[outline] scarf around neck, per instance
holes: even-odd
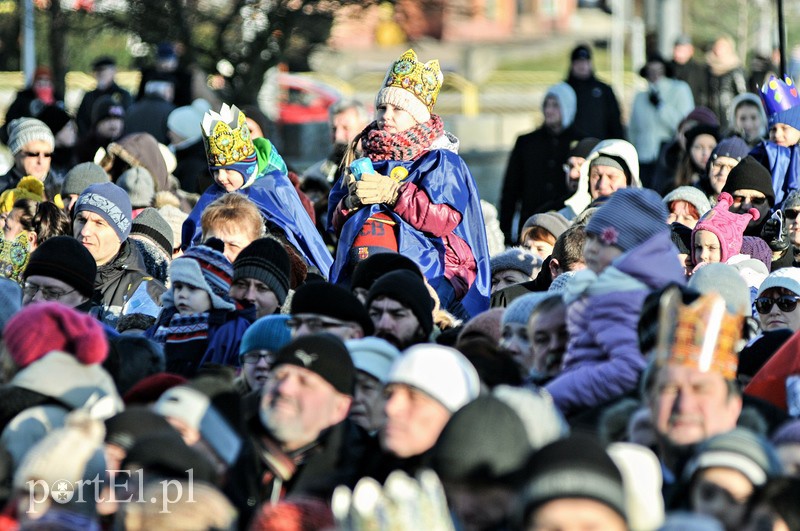
[[[404,131],[397,133],[392,133],[379,129],[376,121],[369,125],[362,141],[363,152],[373,161],[396,160],[408,161],[413,160],[429,149],[433,141],[444,134],[444,127],[441,118],[437,115],[432,115],[430,120],[416,125]]]

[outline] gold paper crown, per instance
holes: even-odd
[[[428,112],[432,112],[443,82],[443,75],[438,60],[432,60],[424,64],[419,61],[413,49],[409,49],[396,60],[388,71],[383,84],[384,87],[396,87],[411,92],[427,108]]]
[[[671,289],[664,294],[660,302],[659,321],[659,329],[656,354],[660,363],[688,367],[704,372],[718,372],[727,380],[735,380],[738,364],[737,344],[741,337],[744,317],[727,312],[725,301],[720,295],[713,293],[702,296],[690,305],[683,305],[679,289]]]
[[[222,167],[236,163],[253,156],[255,150],[246,121],[246,117],[235,105],[229,106],[223,103],[219,113],[212,111],[207,111],[202,122],[203,135],[209,166]]]

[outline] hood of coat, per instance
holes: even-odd
[[[166,190],[170,190],[169,174],[167,166],[156,139],[148,133],[133,133],[108,146],[108,154],[119,157],[132,167],[143,167],[149,171],[153,178],[157,192]]]

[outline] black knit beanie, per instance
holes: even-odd
[[[552,500],[571,498],[585,498],[597,501],[611,508],[627,520],[625,505],[625,495],[621,473],[599,442],[592,437],[582,434],[574,434],[567,438],[556,441],[544,447],[533,456],[529,474],[529,480],[523,492],[524,507],[522,521],[526,521],[528,516],[539,507]]]
[[[71,286],[81,294],[89,298],[93,296],[97,266],[95,260],[89,252],[77,239],[67,236],[57,236],[46,240],[31,253],[28,264],[23,273],[23,278],[26,279],[31,276],[43,276],[57,279]]]
[[[299,287],[292,298],[290,313],[294,315],[305,313],[319,314],[344,321],[356,322],[361,326],[366,336],[372,335],[374,331],[374,326],[365,307],[355,295],[340,286],[323,281],[315,281],[306,283]]]
[[[397,301],[412,311],[416,317],[425,335],[429,335],[433,328],[433,318],[432,314],[434,303],[424,282],[420,276],[408,270],[400,270],[383,275],[375,281],[369,291],[366,305],[368,309],[373,300],[379,297],[384,296]]]
[[[403,255],[396,253],[378,253],[370,256],[357,264],[352,275],[351,282],[351,289],[359,287],[369,290],[374,282],[383,275],[393,271],[402,270],[408,270],[417,273],[422,279],[422,274],[418,265],[411,259]]]
[[[289,256],[282,243],[272,238],[262,238],[252,242],[240,252],[233,264],[233,282],[246,278],[252,278],[262,282],[272,290],[281,306],[285,302],[290,285],[291,264]]]
[[[316,373],[332,385],[339,392],[349,396],[353,395],[355,383],[356,371],[348,350],[343,341],[332,334],[323,333],[300,336],[283,347],[276,353],[272,362],[273,367],[287,364],[301,367]]]
[[[764,194],[768,199],[770,206],[774,206],[775,202],[775,195],[772,186],[772,179],[769,170],[753,157],[748,155],[737,164],[730,172],[722,191],[730,193],[732,195],[736,190],[749,189],[758,191]]]

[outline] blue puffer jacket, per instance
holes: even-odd
[[[667,230],[656,235],[617,259],[599,276],[588,270],[580,272],[569,282],[565,299],[568,305],[567,320],[569,340],[562,367],[562,373],[546,386],[562,413],[569,416],[599,405],[635,389],[646,362],[638,346],[637,325],[644,300],[648,293],[674,282],[685,284],[684,273],[677,256],[678,252],[671,240]]]

